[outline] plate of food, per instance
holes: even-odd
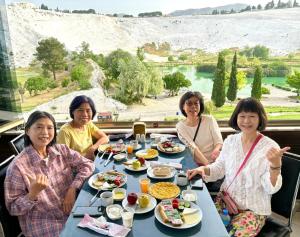
[[[150,167],[147,170],[147,174],[150,178],[157,179],[169,179],[173,177],[176,173],[176,171],[174,167],[167,166],[161,165],[160,166]]]
[[[126,174],[121,173],[113,170],[109,170],[111,171],[102,172],[95,174],[90,177],[88,181],[89,186],[95,189],[99,190],[110,190],[114,188],[121,187],[127,182],[127,178]]]
[[[123,162],[125,169],[132,171],[143,171],[148,169],[149,166],[150,168],[150,163],[143,158],[137,158],[139,159],[129,160],[125,162]]]
[[[104,153],[108,154],[112,152],[113,154],[117,154],[123,152],[127,151],[126,150],[126,146],[123,144],[117,143],[113,143],[115,144],[103,144],[98,147],[98,151],[101,153],[102,153],[106,152]]]
[[[200,207],[193,203],[179,199],[169,199],[163,200],[156,206],[154,213],[157,220],[162,224],[168,227],[178,229],[185,229],[193,227],[197,225],[201,222],[203,215]]]
[[[154,184],[149,187],[149,194],[156,198],[161,200],[164,199],[168,199],[177,197],[180,193],[180,189],[176,184],[169,182],[159,182]]]
[[[185,150],[185,146],[182,144],[167,140],[168,141],[160,142],[157,145],[157,149],[162,152],[170,154],[176,154],[181,152]]]
[[[155,149],[147,148],[149,149],[146,149],[140,150],[135,153],[136,157],[141,158],[139,157],[146,159],[152,159],[158,156],[158,151]]]
[[[129,194],[128,194],[127,198],[122,201],[122,205],[124,209],[128,209],[130,208],[134,209],[136,215],[137,214],[141,214],[149,212],[155,208],[157,204],[157,202],[155,198],[147,194],[142,193],[134,194],[136,193],[131,193]]]

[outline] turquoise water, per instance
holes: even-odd
[[[165,67],[161,68],[162,72],[165,74],[173,73],[178,71],[182,73],[191,81],[192,85],[189,89],[192,90],[201,91],[199,92],[211,94],[212,89],[213,85],[213,74],[211,73],[200,73],[196,71],[196,67],[192,65],[182,65],[184,66],[169,67]],[[263,84],[269,84],[286,85],[286,78],[282,77],[266,77],[264,78],[263,79]],[[247,84],[244,88],[239,91],[238,92],[238,96],[250,96],[251,94],[251,86],[253,79],[254,78],[247,78]]]

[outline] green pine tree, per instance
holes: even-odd
[[[215,73],[214,79],[213,88],[211,99],[212,99],[216,107],[220,107],[224,105],[225,101],[225,57],[223,53],[221,51],[218,56],[218,60],[217,67]]]
[[[232,67],[230,77],[227,93],[227,96],[228,100],[233,101],[236,99],[237,95],[237,58],[236,51],[232,62]]]
[[[252,86],[251,95],[251,97],[253,97],[259,100],[261,99],[262,91],[261,91],[262,75],[263,77],[262,73],[262,69],[261,66],[257,66],[255,70],[254,78]]]

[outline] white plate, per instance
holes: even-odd
[[[127,210],[129,208],[133,208],[135,210],[135,214],[141,214],[149,212],[154,209],[157,204],[157,202],[155,198],[150,195],[148,195],[150,199],[149,205],[145,208],[140,208],[138,204],[133,205],[129,205],[127,199],[128,198],[123,199],[122,204],[123,208]]]
[[[197,225],[201,222],[203,215],[201,210],[200,207],[195,204],[191,202],[190,201],[191,207],[191,208],[195,208],[198,209],[199,219],[198,223],[190,224],[189,225],[184,223],[183,225],[179,226],[173,226],[172,224],[163,222],[163,221],[159,213],[158,206],[159,208],[159,203],[156,207],[154,213],[157,220],[162,224],[168,227],[176,229],[185,229],[193,227]]]
[[[164,153],[171,154],[177,154],[183,152],[185,149],[186,148],[185,145],[178,143],[175,144],[180,148],[180,151],[170,151],[162,150],[160,146],[160,143],[157,144],[157,149],[162,152]]]
[[[101,172],[96,174],[95,174],[90,177],[88,181],[89,186],[97,190],[99,189],[104,190],[110,190],[117,187],[117,186],[106,183],[101,187],[100,185],[100,188],[96,186],[93,185],[93,182],[97,179],[97,175],[99,174],[103,174],[103,172]],[[125,185],[127,181],[127,176],[124,174],[123,173],[124,177],[124,182],[118,187],[121,187]]]
[[[137,172],[139,171],[143,171],[148,169],[149,166],[150,168],[150,163],[147,161],[145,161],[145,164],[138,169],[135,169],[131,166],[133,165],[124,165],[124,168],[128,170]]]
[[[174,177],[174,176],[176,173],[176,171],[174,167],[168,167],[172,170],[171,171],[169,176],[160,177],[162,176],[156,176],[154,175],[153,170],[156,167],[149,167],[147,170],[147,174],[150,178],[163,180],[164,179],[169,179],[173,177]]]
[[[117,154],[113,156],[114,160],[119,161],[120,161],[126,158],[127,157],[126,153],[120,153],[118,154]]]

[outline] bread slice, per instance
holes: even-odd
[[[153,172],[154,176],[161,177],[163,177],[170,176],[171,172],[171,168],[166,166],[161,166],[153,168]]]

